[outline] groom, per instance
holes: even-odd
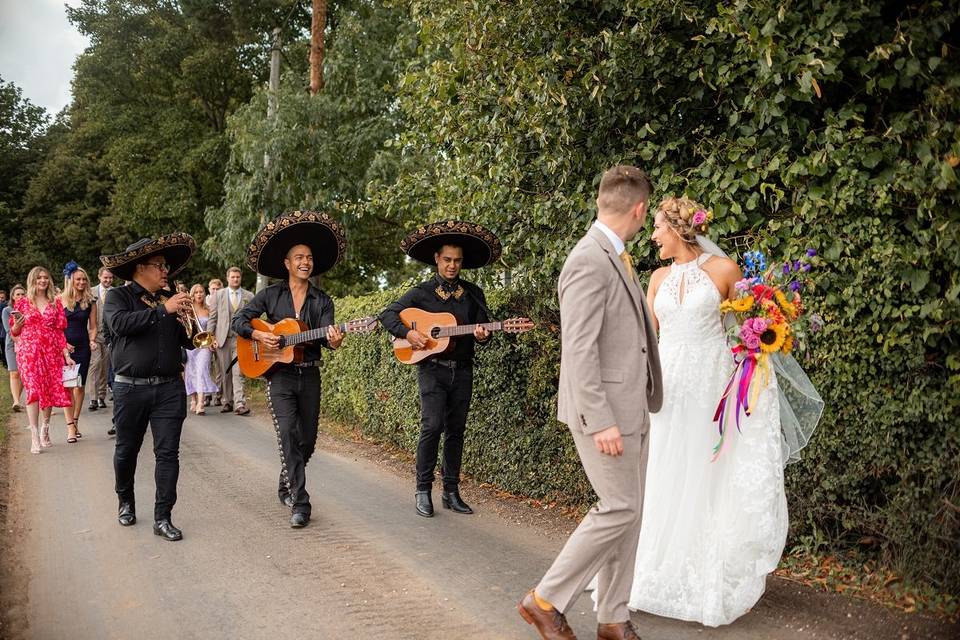
[[[546,639],[576,639],[564,616],[594,576],[598,578],[597,596],[598,640],[640,638],[632,626],[627,605],[632,584],[641,520],[648,445],[649,412],[659,410],[662,400],[662,385],[656,335],[639,281],[624,246],[644,226],[651,186],[644,172],[632,166],[614,166],[602,176],[597,200],[598,214],[596,222],[569,254],[560,276],[558,287],[561,317],[562,344],[557,417],[569,427],[585,472],[600,500],[579,525],[536,588],[528,592],[518,605],[519,613]]]

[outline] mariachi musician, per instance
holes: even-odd
[[[181,348],[192,349],[192,322],[188,313],[189,295],[168,291],[168,280],[186,265],[196,248],[193,238],[185,233],[174,233],[155,239],[142,239],[118,254],[100,257],[102,264],[118,277],[128,281],[128,285],[108,290],[104,307],[104,325],[112,345],[111,361],[114,372],[114,420],[116,439],[114,456],[115,488],[119,502],[118,522],[125,527],[136,523],[134,481],[138,456],[148,423],[152,430],[156,462],[155,473],[156,492],[153,533],[170,541],[182,540],[182,532],[171,522],[171,512],[176,501],[179,470],[179,446],[183,422],[186,416],[186,397],[182,372]]]
[[[408,256],[437,269],[434,276],[410,289],[397,301],[387,306],[380,316],[381,325],[395,337],[408,341],[413,349],[424,349],[428,344],[428,337],[403,323],[399,314],[405,309],[416,308],[432,313],[445,312],[453,314],[459,325],[489,322],[484,294],[480,287],[460,278],[461,269],[481,268],[498,259],[501,253],[501,243],[494,234],[478,224],[449,220],[419,227],[401,242],[401,248]],[[418,378],[421,412],[421,427],[416,455],[416,482],[415,505],[418,515],[433,517],[432,489],[440,439],[444,435],[442,505],[456,513],[469,514],[474,513],[459,495],[460,473],[466,424],[473,388],[473,362],[475,343],[487,343],[491,332],[479,325],[472,334],[457,338],[447,352],[419,361]]]
[[[251,321],[265,314],[268,324],[294,317],[312,330],[328,325],[326,335],[304,346],[302,361],[276,365],[266,374],[269,406],[278,440],[281,462],[278,492],[279,501],[292,510],[290,526],[296,528],[305,527],[311,518],[310,498],[305,485],[305,468],[315,450],[321,394],[320,367],[323,347],[338,349],[344,335],[334,323],[334,302],[328,295],[310,283],[309,278],[324,273],[333,267],[345,254],[345,239],[341,226],[327,214],[305,211],[296,211],[278,217],[265,225],[256,235],[247,252],[247,265],[259,274],[282,280],[257,293],[250,302],[234,315],[232,327],[239,336],[262,343],[273,349],[282,347],[280,335],[252,328]]]

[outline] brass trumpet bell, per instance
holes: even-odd
[[[215,339],[212,333],[208,331],[202,331],[192,336],[192,341],[195,348],[209,348],[215,343]]]

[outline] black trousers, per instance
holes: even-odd
[[[135,504],[134,480],[138,458],[148,423],[151,427],[154,445],[156,494],[154,512],[155,520],[170,518],[172,509],[177,499],[177,484],[179,473],[179,447],[183,422],[186,416],[186,396],[183,380],[177,380],[158,385],[132,385],[118,382],[114,384],[114,424],[117,431],[114,456],[115,488],[120,503],[127,502]]]
[[[418,366],[418,378],[421,409],[421,430],[417,447],[416,464],[417,490],[430,490],[433,482],[441,434],[445,437],[442,470],[444,491],[455,491],[459,486],[465,428],[472,394],[473,370],[470,366],[453,369],[428,361]]]
[[[305,468],[315,450],[317,436],[321,394],[321,381],[318,367],[305,367],[281,366],[268,378],[268,400],[277,436],[281,462],[278,495],[282,498],[289,494],[294,500],[293,512],[311,514],[310,498],[305,485]]]

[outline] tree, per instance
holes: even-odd
[[[960,159],[960,68],[956,63],[960,5],[956,0],[912,3],[820,1],[806,4],[673,2],[641,0],[487,3],[412,0],[409,5],[419,28],[419,53],[397,85],[406,126],[393,147],[401,149],[399,180],[374,191],[367,208],[397,220],[437,219],[460,214],[494,228],[504,241],[503,268],[511,267],[515,286],[528,292],[537,316],[556,319],[553,285],[567,251],[593,220],[596,185],[604,169],[621,161],[645,167],[656,185],[655,197],[687,193],[714,209],[719,242],[735,253],[749,244],[786,259],[808,246],[819,248],[825,267],[807,300],[830,321],[806,364],[830,409],[803,463],[788,474],[795,531],[839,547],[866,535],[905,570],[957,589],[958,550],[960,478],[960,399],[954,390],[960,381],[960,194],[955,169]],[[640,240],[633,248],[645,270],[658,265],[652,247]],[[501,274],[489,269],[485,276],[495,283]]]
[[[22,272],[16,260],[19,254],[11,249],[20,245],[21,231],[18,214],[31,177],[42,157],[42,152],[39,142],[45,132],[49,119],[44,109],[33,104],[23,97],[21,89],[14,84],[6,82],[0,76],[0,235],[10,250],[3,251],[0,259],[0,287],[6,288],[25,277],[26,272]]]
[[[363,0],[330,4],[331,28],[327,36],[324,89],[312,97],[306,89],[306,56],[288,66],[283,76],[275,122],[266,120],[268,94],[264,89],[230,118],[228,126],[231,149],[223,205],[207,208],[206,228],[226,230],[203,247],[215,261],[245,250],[261,222],[256,212],[267,211],[275,215],[299,208],[333,211],[346,226],[349,235],[347,263],[324,278],[325,288],[334,293],[372,289],[403,276],[405,263],[398,247],[402,223],[365,207],[367,185],[373,181],[389,183],[396,178],[396,164],[387,145],[398,134],[399,122],[394,106],[396,77],[412,54],[412,26],[399,9]],[[270,156],[269,168],[264,167],[264,153]]]

